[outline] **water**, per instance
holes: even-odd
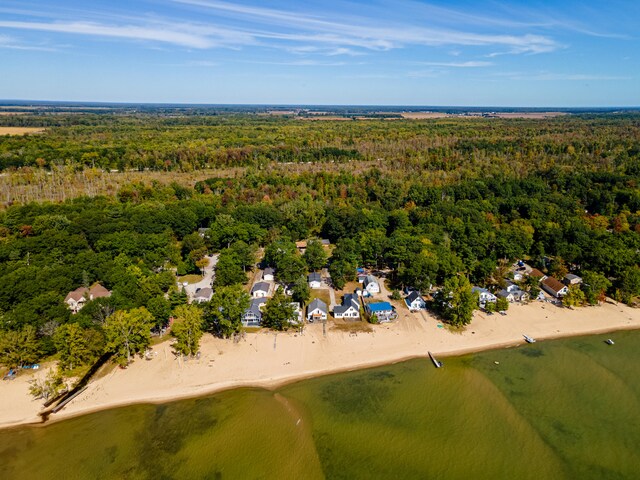
[[[257,389],[240,389],[202,398],[161,405],[140,405],[101,412],[42,427],[29,427],[0,431],[1,479],[272,479],[370,479],[374,478],[431,479],[640,479],[640,332],[615,333],[616,346],[605,345],[601,336],[543,342],[516,348],[445,359],[445,368],[436,370],[428,360],[414,360],[384,367],[333,375],[296,383],[273,392]]]

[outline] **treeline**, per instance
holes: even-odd
[[[503,172],[507,169],[521,177],[556,166],[589,170],[616,170],[621,163],[640,158],[640,117],[632,115],[621,116],[567,117],[543,120],[463,119],[445,119],[424,121],[404,120],[393,121],[371,120],[350,122],[330,121],[309,122],[295,119],[241,114],[229,115],[180,115],[106,114],[77,114],[0,116],[0,126],[34,126],[48,128],[44,134],[22,136],[0,136],[0,170],[26,167],[50,168],[55,165],[73,165],[78,168],[95,167],[107,170],[147,169],[161,171],[187,171],[195,169],[246,166],[263,167],[271,162],[287,163],[369,161],[384,160],[394,169],[441,172],[443,177],[462,168],[466,175],[478,176]]]

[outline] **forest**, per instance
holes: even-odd
[[[8,205],[0,214],[0,363],[13,367],[55,356],[78,360],[64,365],[88,364],[106,350],[121,351],[112,334],[114,322],[142,322],[146,331],[162,329],[171,315],[185,319],[183,327],[201,322],[202,330],[225,337],[240,331],[239,314],[248,302],[243,285],[263,250],[265,264],[277,265],[281,282],[294,285],[302,273],[316,269],[319,259],[297,256],[293,241],[327,237],[335,247],[327,260],[332,280],[338,288],[355,277],[356,266],[389,269],[392,288],[410,286],[424,290],[463,277],[475,285],[497,287],[502,280],[501,269],[520,258],[554,276],[572,272],[593,280],[584,301],[590,304],[603,293],[630,304],[637,303],[640,289],[640,115],[580,115],[542,120],[450,119],[423,121],[385,120],[308,122],[304,120],[245,115],[190,116],[90,114],[0,117],[0,124],[46,126],[45,134],[0,138],[0,166],[8,175],[27,169],[48,169],[61,164],[80,171],[84,168],[153,170],[175,172],[209,168],[246,167],[232,176],[214,176],[189,185],[140,181],[121,185],[115,195],[71,198],[63,202],[37,202]],[[185,294],[177,288],[175,276],[199,272],[206,254],[220,253],[213,300],[197,307],[187,307]],[[98,282],[113,292],[111,297],[90,302],[73,316],[63,301],[69,291]],[[79,346],[75,353],[68,353],[69,335],[74,335]]]

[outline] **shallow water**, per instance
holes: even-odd
[[[616,346],[605,345],[603,336],[541,342],[512,349],[492,351],[445,360],[445,368],[437,370],[426,360],[413,360],[383,367],[334,375],[299,382],[272,392],[259,389],[239,389],[203,398],[158,405],[140,405],[96,413],[42,427],[25,427],[0,431],[1,479],[222,479],[295,478],[366,479],[377,478],[456,479],[460,478],[495,479],[640,479],[640,332],[622,332],[609,335],[616,339]]]

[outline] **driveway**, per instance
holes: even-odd
[[[204,257],[209,260],[209,265],[204,268],[204,274],[201,280],[195,283],[184,285],[185,290],[190,299],[194,299],[193,298],[197,290],[202,288],[211,287],[213,280],[215,277],[215,267],[218,260],[219,254],[213,254],[215,255]]]

